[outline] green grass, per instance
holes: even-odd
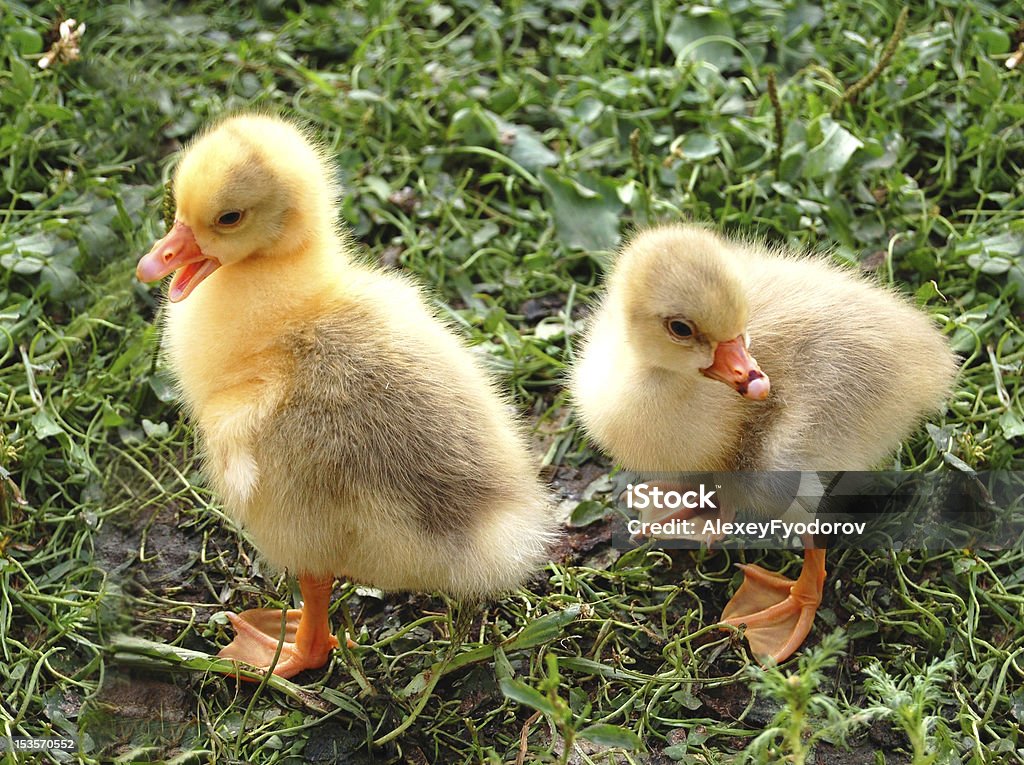
[[[0,407],[0,720],[5,735],[81,735],[77,762],[515,762],[522,745],[525,762],[826,762],[1003,763],[1021,757],[1024,714],[1024,550],[1016,539],[1006,549],[834,554],[823,608],[804,654],[780,670],[758,671],[733,635],[710,629],[736,584],[735,553],[615,552],[602,521],[571,529],[569,553],[520,592],[468,615],[427,594],[386,598],[348,584],[339,588],[334,623],[347,621],[359,646],[295,683],[241,684],[205,670],[226,632],[218,611],[293,601],[288,580],[270,576],[200,480],[192,437],[156,360],[155,294],[133,280],[134,261],[162,231],[160,200],[174,150],[210,117],[255,103],[310,121],[329,145],[347,192],[341,214],[367,253],[418,276],[490,359],[535,430],[554,489],[571,511],[609,467],[578,434],[562,388],[563,375],[609,253],[633,226],[688,217],[802,247],[825,249],[901,286],[944,323],[965,366],[945,417],[904,445],[895,461],[904,468],[1020,468],[1024,462],[1021,368],[1024,357],[1024,73],[1002,63],[1019,41],[1017,3],[916,2],[889,65],[852,100],[842,95],[875,67],[902,8],[894,2],[732,2],[687,8],[674,2],[351,2],[337,6],[218,2],[176,6],[63,3],[63,12],[87,24],[80,61],[37,69],[58,15],[55,5],[0,2]],[[779,155],[768,73],[775,74],[785,143]],[[795,566],[791,556],[746,553],[770,566]],[[381,747],[371,748],[415,712],[419,716]]]

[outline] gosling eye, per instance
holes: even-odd
[[[220,213],[216,219],[216,223],[219,227],[226,228],[231,228],[238,225],[241,221],[243,217],[243,211],[237,210],[228,210]]]
[[[665,329],[673,339],[680,340],[690,339],[695,333],[693,325],[689,322],[683,319],[677,318],[667,318],[664,323]]]

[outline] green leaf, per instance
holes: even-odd
[[[735,39],[733,27],[727,15],[719,11],[715,11],[697,16],[691,11],[679,11],[673,18],[665,38],[668,45],[676,56],[689,61],[710,63],[720,70],[727,68],[735,61],[736,52],[729,44],[719,41],[698,42],[702,39],[713,36],[723,36]]]
[[[39,410],[31,419],[31,423],[37,439],[43,439],[52,436],[58,435],[64,432],[63,428],[44,410]]]
[[[59,121],[64,121],[73,119],[74,115],[73,111],[57,104],[45,103],[37,103],[32,106],[36,113],[48,119]]]
[[[955,254],[966,259],[967,264],[981,273],[991,276],[1007,275],[1007,281],[1017,287],[1018,296],[1024,296],[1024,270],[1019,258],[1024,249],[1024,245],[1019,234],[1012,232],[1003,232],[992,236],[965,239],[957,243],[953,249]]]
[[[990,258],[1011,259],[1017,257],[1024,249],[1024,242],[1019,234],[1009,231],[980,238],[968,238],[957,243],[954,247],[954,252],[958,255],[979,255]],[[980,261],[971,262],[972,258],[968,256],[968,261],[974,267],[978,267],[975,263]]]
[[[10,41],[22,56],[41,53],[43,48],[43,41],[41,35],[33,29],[28,27],[19,27],[12,30],[9,34]]]
[[[1010,711],[1014,718],[1019,723],[1024,723],[1024,689],[1020,689],[1010,696]]]
[[[30,101],[33,94],[33,87],[32,70],[19,58],[11,57],[7,59],[10,72],[10,85],[5,85],[5,90],[9,90],[23,99],[26,103]]]
[[[40,269],[40,283],[49,285],[51,298],[62,299],[74,291],[80,280],[76,272],[71,268],[63,264],[51,261]]]
[[[637,751],[643,748],[642,740],[632,731],[622,727],[609,724],[596,724],[587,727],[578,732],[577,736],[602,746],[619,748],[631,751]]]
[[[57,242],[54,237],[41,232],[36,232],[28,235],[16,238],[12,242],[18,254],[25,256],[33,255],[38,256],[47,256],[53,253],[56,247]]]
[[[662,753],[666,756],[677,762],[684,762],[688,765],[694,761],[692,757],[687,754],[688,745],[684,744],[677,744],[665,748]]]
[[[548,614],[530,623],[514,637],[507,641],[503,646],[506,651],[529,648],[555,639],[561,635],[563,627],[573,621],[579,616],[580,608],[579,604],[573,604],[562,611]]]
[[[953,428],[947,425],[940,428],[930,423],[926,423],[925,426],[928,433],[937,449],[941,452],[947,451],[950,447],[953,434]]]
[[[363,187],[367,190],[375,195],[382,201],[387,201],[392,192],[392,188],[385,179],[375,175],[369,175],[363,179]]]
[[[494,652],[495,677],[500,680],[509,679],[513,677],[514,673],[509,660],[505,652],[500,645],[495,647]]]
[[[1010,48],[1010,39],[1008,33],[997,27],[987,27],[977,34],[977,41],[984,46],[988,55],[1001,55],[1009,52]]]
[[[458,110],[454,115],[447,132],[449,141],[460,141],[467,145],[483,146],[492,147],[498,143],[498,130],[491,116],[487,113],[477,104]]]
[[[143,430],[148,438],[159,440],[166,438],[169,433],[169,425],[165,422],[154,423],[148,419],[142,419]]]
[[[431,24],[434,28],[438,27],[450,18],[454,13],[453,9],[449,6],[439,3],[433,3],[428,6],[427,10]]]
[[[104,224],[94,217],[93,219],[84,221],[78,231],[78,238],[82,253],[87,254],[97,255],[116,246],[118,236],[109,225]]]
[[[708,135],[695,133],[687,136],[680,147],[684,156],[690,159],[703,159],[717,154],[721,151],[717,141],[714,137]]]
[[[516,132],[515,138],[508,151],[510,157],[519,164],[532,172],[538,171],[541,167],[557,165],[559,156],[549,149],[540,139],[537,133],[527,126],[520,126]]]
[[[825,12],[819,6],[806,3],[799,3],[785,13],[785,29],[786,39],[791,42],[797,34],[803,35],[818,26],[825,18]]]
[[[857,149],[863,146],[862,142],[851,133],[830,119],[826,118],[822,120],[823,140],[811,149],[807,154],[804,166],[804,175],[808,178],[816,178],[835,174],[845,166]]]
[[[102,403],[103,416],[102,414],[101,422],[104,427],[116,427],[124,424],[128,421],[114,409],[108,400]]]
[[[967,258],[968,265],[987,275],[1000,275],[1008,272],[1013,265],[1012,261],[1002,257],[994,256],[991,257],[983,254],[974,254]]]
[[[0,257],[0,266],[20,275],[30,275],[38,273],[42,270],[45,265],[44,261],[32,256],[27,256],[11,253]]]
[[[963,556],[953,561],[953,572],[957,575],[962,575],[970,573],[979,573],[985,569],[972,557]]]
[[[596,500],[586,500],[578,503],[571,515],[569,521],[569,525],[577,528],[586,526],[599,520],[605,516],[607,509],[604,503]]]
[[[172,376],[169,371],[162,369],[156,372],[149,380],[150,387],[161,402],[168,403],[175,401],[177,398],[177,389]]]
[[[623,208],[614,183],[607,179],[580,176],[579,182],[561,175],[546,167],[539,173],[539,179],[545,190],[559,240],[567,248],[589,251],[614,249],[619,240],[619,214]]]
[[[1024,301],[1024,266],[1017,264],[1010,268],[1007,274],[1007,282],[1016,286],[1017,290],[1016,295],[1019,300]]]
[[[508,699],[530,707],[545,714],[553,717],[557,715],[557,711],[550,701],[538,691],[522,681],[508,678],[501,680],[499,684],[501,690]]]
[[[1000,417],[998,421],[999,425],[1004,437],[1008,439],[1020,437],[1024,434],[1024,421],[1012,410],[1006,410]]]
[[[879,630],[878,623],[872,620],[866,619],[857,619],[846,627],[847,636],[850,641],[872,635],[878,634]]]
[[[401,698],[408,698],[421,693],[427,688],[434,674],[443,670],[443,664],[439,662],[424,670],[415,675],[412,679],[397,695]]]
[[[937,283],[933,280],[928,280],[919,287],[915,293],[915,298],[918,305],[924,305],[930,300],[935,297],[944,297],[938,288]]]
[[[695,696],[691,687],[685,684],[682,690],[672,694],[673,701],[685,708],[691,711],[695,711],[701,707],[703,703],[699,698]]]
[[[500,131],[499,142],[511,159],[529,171],[535,173],[545,166],[552,166],[558,164],[558,156],[545,145],[536,131],[529,126],[516,124],[507,122],[495,116],[494,121]]]

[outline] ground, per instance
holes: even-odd
[[[916,471],[1020,468],[1024,455],[1022,396],[1024,66],[1008,67],[1024,36],[1018,4],[938,1],[914,4],[905,19],[897,2],[584,2],[434,3],[388,0],[336,3],[26,4],[0,0],[2,223],[0,238],[0,722],[6,735],[79,735],[78,754],[32,755],[40,762],[629,762],[1004,763],[1021,757],[1024,592],[1019,532],[1000,549],[841,551],[832,555],[824,605],[805,650],[778,670],[760,670],[734,635],[711,626],[740,579],[732,563],[745,558],[792,571],[798,559],[779,552],[619,550],[611,542],[616,517],[594,499],[610,463],[585,444],[561,384],[610,255],[631,229],[657,221],[692,219],[795,247],[817,249],[913,296],[949,336],[964,366],[948,408],[900,448],[891,466]],[[519,593],[475,609],[428,594],[385,597],[348,583],[336,589],[333,617],[359,644],[291,683],[241,684],[210,671],[210,656],[226,639],[223,610],[291,603],[297,594],[288,578],[268,572],[201,480],[192,437],[158,357],[157,290],[134,281],[134,263],[163,232],[163,189],[177,150],[204,122],[226,111],[257,105],[303,119],[324,139],[346,192],[340,215],[366,257],[417,277],[491,365],[532,430],[548,481],[572,524],[553,561]],[[39,67],[65,16],[85,24],[79,50]]]

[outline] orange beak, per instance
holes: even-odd
[[[712,366],[700,370],[705,376],[725,383],[736,389],[743,396],[751,400],[760,401],[766,399],[770,392],[770,382],[768,376],[763,373],[755,360],[747,351],[743,336],[739,336],[731,340],[718,343],[715,349]]]
[[[172,302],[178,302],[188,296],[197,285],[221,266],[217,259],[206,257],[200,248],[190,227],[180,221],[176,221],[173,227],[163,238],[156,242],[150,251],[140,259],[136,271],[137,278],[142,282],[154,282],[175,271],[175,275],[168,289],[168,299]]]

